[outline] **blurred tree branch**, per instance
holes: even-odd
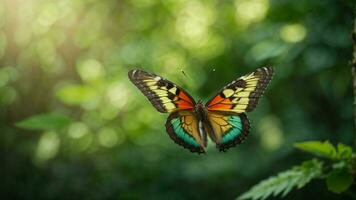
[[[352,66],[353,84],[354,102],[353,104],[354,110],[354,129],[355,135],[356,133],[356,16],[354,19],[354,27],[352,35],[353,41],[353,57]],[[356,134],[355,136],[354,141],[354,145],[356,146]],[[356,11],[356,8],[355,9]]]

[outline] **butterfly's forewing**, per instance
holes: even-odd
[[[165,113],[169,113],[180,110],[187,110],[194,109],[195,102],[193,98],[181,88],[175,84],[157,75],[140,70],[130,70],[128,75],[130,79],[136,86],[149,100],[156,109],[160,112]]]
[[[244,113],[237,115],[226,115],[222,113],[217,112],[213,112],[209,111],[208,114],[208,118],[209,120],[216,138],[214,142],[216,143],[217,148],[221,151],[225,151],[229,148],[241,143],[247,136],[249,132],[250,125],[249,121],[247,117]]]
[[[167,132],[173,141],[174,141],[178,144],[188,149],[192,152],[204,153],[204,147],[206,144],[205,138],[202,138],[199,133],[199,123],[195,116],[191,112],[187,111],[179,111],[171,114],[168,118],[166,124],[166,128]]]
[[[206,103],[207,109],[211,111],[220,111],[237,113],[238,114],[251,111],[255,108],[266,87],[270,81],[274,73],[272,67],[264,67],[258,69],[254,72],[247,75],[243,76],[232,82],[223,88],[216,96]]]

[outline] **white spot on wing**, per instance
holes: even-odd
[[[202,121],[199,121],[198,125],[199,123],[198,127],[199,125],[199,133],[201,138],[203,138],[204,133],[203,130],[203,125]]]

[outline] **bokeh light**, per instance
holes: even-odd
[[[286,25],[281,28],[280,35],[281,37],[284,41],[292,43],[299,42],[302,40],[306,37],[307,31],[305,27],[303,25],[299,24],[290,24]]]

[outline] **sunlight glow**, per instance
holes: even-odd
[[[127,86],[119,81],[109,84],[106,95],[109,101],[109,103],[113,105],[114,107],[119,108],[123,107],[129,100],[130,95],[129,94],[128,90],[127,89],[126,90]]]
[[[68,133],[69,137],[74,138],[72,139],[77,139],[82,137],[88,133],[89,131],[89,129],[85,123],[80,122],[76,122],[74,123],[69,126]]]
[[[280,121],[275,117],[270,115],[265,117],[264,117],[261,121],[258,128],[259,128],[259,132],[261,133],[261,145],[267,150],[272,151],[278,149],[282,144],[284,139],[282,131],[280,127]]]
[[[116,133],[114,129],[110,128],[105,128],[101,130],[98,135],[99,142],[102,146],[110,148],[111,147],[115,146],[118,142],[118,138]]]
[[[284,26],[283,26],[280,31],[280,36],[283,40],[287,42],[294,43],[302,41],[305,37],[307,33],[307,32],[306,28],[301,24],[289,24]]]
[[[79,74],[83,81],[87,81],[88,82],[97,80],[101,78],[104,74],[104,69],[101,63],[98,61],[94,59],[87,59],[77,64],[77,70]]]
[[[269,3],[268,0],[235,0],[236,15],[235,16],[237,23],[241,25],[249,25],[250,23],[257,22],[263,19],[266,15],[269,7]]]
[[[38,143],[37,148],[35,154],[35,161],[41,162],[44,161],[48,160],[56,156],[57,155],[60,144],[60,139],[58,136],[56,132],[52,131],[48,132],[43,133]]]
[[[33,31],[38,34],[46,32],[50,29],[51,25],[52,25],[58,20],[59,14],[60,11],[58,9],[55,3],[46,3],[48,4],[44,4],[43,7],[42,11],[39,13],[38,17],[33,26]]]
[[[193,48],[198,46],[206,40],[209,27],[215,20],[214,12],[204,5],[196,1],[193,1],[186,4],[183,8],[178,14],[175,26],[177,32],[180,37],[180,42],[185,46],[189,48]]]

